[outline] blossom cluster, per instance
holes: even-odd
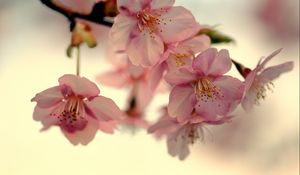
[[[74,144],[88,144],[94,137],[98,130],[111,134],[118,125],[129,125],[144,129],[158,137],[166,136],[169,155],[177,156],[182,160],[189,156],[189,145],[193,144],[198,140],[203,140],[205,136],[204,127],[208,125],[218,125],[233,121],[233,113],[240,104],[247,111],[251,110],[255,104],[259,104],[260,100],[265,98],[267,90],[271,90],[273,85],[272,81],[277,78],[283,73],[293,69],[293,61],[270,67],[266,67],[267,63],[282,50],[278,49],[269,56],[261,58],[254,69],[247,68],[231,58],[228,50],[224,49],[219,50],[213,47],[212,36],[200,31],[211,28],[198,23],[191,12],[182,6],[174,6],[175,0],[117,0],[116,4],[118,12],[109,34],[109,60],[115,69],[95,77],[98,83],[116,88],[130,88],[128,108],[122,110],[110,99],[99,95],[100,91],[95,83],[79,75],[64,75],[58,79],[60,84],[39,93],[31,100],[37,102],[33,116],[35,120],[42,122],[44,131],[52,126],[59,126],[64,135]],[[146,108],[157,93],[170,91],[168,104],[163,105],[163,115],[156,123],[152,124],[146,121]],[[74,29],[70,46],[78,47],[84,42],[94,47],[96,42],[87,23],[78,23]],[[234,64],[244,79],[242,80],[227,74],[231,69]]]

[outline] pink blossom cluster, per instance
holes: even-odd
[[[115,69],[95,77],[100,84],[117,88],[130,88],[128,107],[122,111],[111,99],[99,95],[100,91],[96,84],[85,78],[78,75],[63,75],[59,80],[59,85],[38,93],[32,100],[37,102],[33,116],[35,120],[41,121],[44,126],[42,130],[45,130],[52,126],[59,126],[64,135],[74,144],[88,144],[94,137],[98,130],[111,134],[118,125],[129,125],[145,129],[157,136],[166,136],[169,155],[177,156],[182,160],[189,156],[189,145],[193,144],[198,140],[203,140],[205,136],[204,127],[208,125],[219,125],[232,121],[233,113],[240,104],[245,110],[249,110],[262,99],[266,98],[266,91],[272,87],[272,81],[277,78],[283,73],[293,69],[293,61],[266,68],[266,63],[282,50],[277,50],[267,57],[261,58],[256,68],[250,69],[231,59],[228,50],[218,50],[212,46],[210,36],[200,33],[202,26],[197,22],[191,12],[182,6],[174,6],[175,0],[118,0],[117,5],[119,13],[115,18],[109,34],[110,50],[110,61]],[[169,102],[163,109],[163,115],[155,124],[148,123],[145,117],[147,107],[158,92],[166,92],[170,89]],[[226,74],[231,70],[233,62],[245,80],[241,80]]]

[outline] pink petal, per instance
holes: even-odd
[[[168,8],[172,6],[173,6],[173,5],[175,2],[175,0],[152,0],[150,5],[151,7],[151,9],[157,9],[164,8]]]
[[[186,138],[183,136],[180,135],[184,134],[184,129],[179,129],[178,131],[173,133],[168,136],[167,141],[168,153],[172,156],[176,156],[178,155],[180,160],[184,160],[189,154],[190,153],[189,148],[188,142]]]
[[[41,121],[43,125],[43,128],[40,130],[42,131],[46,130],[52,126],[53,125],[57,125],[59,121],[57,121],[59,120],[55,117],[50,116],[50,115],[52,111],[55,107],[55,106],[51,108],[41,108],[38,106],[37,105],[34,109],[33,115],[33,119],[36,121]],[[59,103],[58,105],[60,105]]]
[[[250,111],[253,107],[255,103],[256,105],[257,91],[255,88],[256,87],[249,87],[251,88],[247,90],[244,97],[243,98],[241,104],[243,108],[246,111]]]
[[[87,117],[88,121],[88,122],[86,126],[83,130],[70,133],[62,129],[63,130],[61,130],[68,140],[74,145],[83,144],[81,145],[86,145],[93,140],[98,129],[98,121],[90,117]]]
[[[113,42],[113,47],[118,50],[124,50],[126,49],[129,42],[129,38],[132,31],[133,31],[137,24],[137,20],[133,18],[125,16],[120,14],[116,17],[115,17],[113,26],[112,27],[110,30],[109,35],[109,40],[112,44]]]
[[[118,10],[119,10],[121,14],[125,15],[132,16],[136,13],[144,8],[148,4],[150,0],[117,0]]]
[[[283,73],[290,71],[293,69],[293,62],[291,61],[292,62],[288,62],[278,65],[266,68],[267,69],[263,70],[259,76],[259,79],[265,83],[267,83],[277,78]]]
[[[193,88],[189,85],[178,85],[180,86],[175,86],[172,90],[169,97],[168,112],[172,117],[177,117],[182,118],[187,117],[190,115],[194,108],[195,102],[196,104],[195,97],[195,96]]]
[[[107,72],[96,77],[96,80],[100,82],[101,84],[117,88],[120,88],[124,86],[128,83],[129,79],[128,73],[124,71],[126,70],[116,70],[118,71],[113,71]]]
[[[251,87],[254,81],[257,76],[257,69],[252,70],[250,73],[249,72],[244,82],[245,84],[245,92],[247,92]]]
[[[176,53],[191,53],[196,54],[205,50],[209,48],[211,43],[210,38],[208,36],[204,35],[200,35],[193,37],[184,41],[179,44],[176,50]]]
[[[194,60],[192,65],[194,70],[203,75],[210,75],[215,76],[222,75],[228,72],[231,68],[232,63],[230,58],[229,55],[228,51],[223,49],[218,52],[217,49],[213,48],[209,48],[211,49],[208,49],[199,54]]]
[[[99,121],[98,126],[100,130],[108,134],[113,134],[114,132],[114,130],[116,126],[117,122],[113,120],[109,121],[107,121],[105,122]]]
[[[59,78],[59,82],[60,86],[62,86],[64,85],[70,88],[71,88],[72,92],[76,94],[76,95],[80,95],[84,97],[92,97],[97,96],[100,92],[96,84],[87,79],[88,78],[82,77],[77,76],[75,75],[67,74]]]
[[[210,120],[214,120],[217,116],[225,116],[232,112],[237,106],[240,102],[243,95],[244,90],[244,86],[241,81],[235,78],[233,78],[229,76],[223,76],[218,78],[212,83],[218,88],[219,88],[220,93],[221,94],[214,99],[200,100],[199,99],[197,105],[195,106],[197,114],[204,117],[205,118]]]
[[[157,65],[153,67],[153,68],[149,70],[149,87],[152,92],[154,92],[161,81],[163,74],[166,69],[166,66],[168,66],[164,63]]]
[[[119,108],[114,102],[114,101],[108,98],[102,96],[98,96],[89,101],[85,102],[87,109],[89,110],[88,113],[91,112],[90,116],[91,114],[94,118],[95,117],[101,121],[109,121],[113,119],[118,119],[122,114],[121,110]]]
[[[50,88],[43,91],[37,94],[36,95],[35,97],[30,100],[32,101],[36,101],[38,106],[42,108],[47,108],[57,104],[58,103],[64,98],[62,93],[61,90],[60,86],[57,86]]]
[[[260,70],[264,68],[267,63],[268,62],[274,57],[282,51],[282,47],[281,49],[278,49],[272,53],[267,57],[263,59],[261,59],[258,65],[259,68],[258,69]]]
[[[148,129],[148,133],[160,132],[161,130],[163,131],[167,131],[165,132],[160,134],[168,134],[168,133],[173,131],[176,128],[177,124],[174,119],[175,118],[166,118],[168,119],[161,120],[158,122],[154,124]]]
[[[141,81],[136,84],[136,89],[137,87],[135,94],[132,94],[136,97],[137,103],[137,109],[140,111],[144,111],[147,106],[148,106],[151,101],[153,97],[154,92],[150,90],[149,83],[146,81]]]
[[[197,79],[197,76],[192,72],[186,68],[181,68],[177,69],[173,70],[174,71],[169,71],[165,76],[165,80],[170,84],[174,85],[183,84],[189,83]]]
[[[160,21],[161,19],[160,26],[161,32],[159,32],[165,43],[170,43],[175,42],[182,41],[196,34],[200,29],[200,25],[196,22],[194,17],[191,12],[186,9],[183,7],[172,7],[165,13],[160,16]]]
[[[150,34],[147,32],[142,32],[144,33],[140,33],[134,38],[133,38],[129,44],[127,51],[130,60],[134,65],[138,65],[146,67],[152,66],[159,62],[163,54],[164,50],[164,46],[162,40],[161,42],[161,38],[154,34]]]
[[[127,69],[129,70],[127,70],[131,77],[132,76],[134,78],[140,78],[144,73],[145,75],[146,69],[140,66],[133,65],[128,59],[128,67]]]

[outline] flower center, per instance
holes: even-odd
[[[176,62],[177,67],[184,66],[186,64],[185,60],[189,58],[189,55],[180,53],[175,53],[173,58],[175,59],[175,64]]]
[[[224,97],[219,88],[215,86],[209,77],[202,77],[204,78],[200,78],[197,82],[193,84],[194,90],[194,92],[196,96],[197,100],[200,100],[204,102],[208,102],[210,101],[212,102],[218,98],[223,97]]]
[[[158,27],[157,27],[160,23],[161,22],[159,18],[158,19],[159,14],[150,13],[149,11],[145,10],[144,10],[137,13],[138,23],[138,27],[140,31],[141,32],[145,30],[146,30],[151,34],[157,31],[158,29]]]
[[[197,124],[193,124],[195,125],[190,126],[187,128],[185,130],[182,134],[181,137],[183,137],[183,139],[187,139],[187,141],[189,144],[193,144],[198,140],[203,141],[204,139],[204,135],[203,130],[201,126],[202,125]]]
[[[255,80],[253,88],[254,87],[256,91],[256,97],[255,102],[258,106],[259,105],[259,101],[262,99],[264,100],[266,98],[266,94],[268,90],[272,92],[273,92],[274,84],[272,82],[264,83],[260,83],[259,80]]]
[[[65,105],[61,108],[59,108],[49,115],[59,119],[59,125],[65,130],[72,133],[73,132],[84,129],[87,123],[87,121],[84,117],[84,108],[83,99],[76,96],[72,96],[68,97],[61,102],[65,103]]]

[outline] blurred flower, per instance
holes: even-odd
[[[145,68],[138,66],[133,65],[128,59],[123,59],[118,62],[114,60],[112,63],[114,67],[114,70],[105,73],[97,76],[97,80],[102,84],[117,88],[128,87],[132,88],[131,96],[136,98],[136,104],[139,109],[144,109],[149,103],[153,97],[156,89],[159,85],[163,73],[159,66],[155,69]]]
[[[117,3],[120,14],[115,19],[115,21],[110,33],[110,37],[113,43],[117,43],[118,50],[125,50],[128,55],[131,62],[135,65],[140,65],[146,67],[153,66],[161,61],[165,48],[164,44],[182,41],[196,34],[200,28],[199,24],[196,22],[193,16],[189,11],[182,7],[172,7],[175,1],[173,0],[145,0],[135,1],[119,0]]]
[[[218,115],[224,116],[233,111],[237,106],[239,104],[243,94],[244,87],[241,81],[230,76],[223,75],[230,70],[232,64],[227,50],[222,50],[218,52],[216,48],[210,48],[199,54],[192,62],[192,67],[188,68],[184,67],[180,68],[176,71],[169,72],[165,77],[166,81],[172,85],[174,85],[169,98],[168,112],[173,116],[178,117],[178,120],[182,120],[194,110],[195,110],[197,114],[205,118],[217,118]]]
[[[65,75],[59,78],[59,85],[45,90],[37,94],[31,101],[36,101],[37,103],[33,115],[34,120],[41,121],[44,126],[43,131],[54,125],[59,126],[64,134],[71,143],[75,145],[80,143],[84,145],[88,144],[94,137],[98,129],[99,129],[107,133],[112,133],[115,125],[114,119],[118,119],[122,114],[120,110],[111,99],[97,95],[101,92],[94,83],[85,78],[74,75]]]
[[[282,64],[266,68],[265,67],[266,64],[283,49],[279,49],[275,51],[272,54],[265,58],[260,59],[259,63],[257,64],[256,68],[249,72],[247,68],[243,70],[247,71],[242,75],[245,77],[245,94],[242,101],[242,105],[245,110],[250,110],[253,106],[255,104],[259,104],[259,100],[264,99],[265,99],[266,95],[266,91],[271,89],[273,85],[272,81],[280,76],[282,73],[290,71],[293,69],[293,63],[292,61],[286,62]]]
[[[299,1],[297,5],[295,0],[289,0],[285,1],[279,0],[264,0],[258,14],[261,21],[267,26],[270,31],[275,33],[276,37],[274,38],[287,39],[298,39],[299,37]]]
[[[88,14],[90,14],[93,8],[96,3],[102,1],[106,1],[104,0],[53,0],[53,2],[57,5],[61,7],[69,9],[68,10],[68,11],[74,12],[87,15]]]
[[[168,110],[164,107],[164,113],[160,120],[149,128],[147,132],[156,134],[156,136],[160,137],[166,134],[167,138],[167,142],[168,152],[171,156],[178,156],[180,160],[184,160],[190,153],[189,149],[189,145],[194,144],[197,140],[204,141],[204,132],[203,127],[206,125],[217,125],[225,123],[230,121],[232,117],[224,117],[220,116],[216,119],[212,120],[207,119],[198,115],[197,113],[193,112],[185,116],[185,121],[178,121],[176,118],[172,117],[168,114]]]

